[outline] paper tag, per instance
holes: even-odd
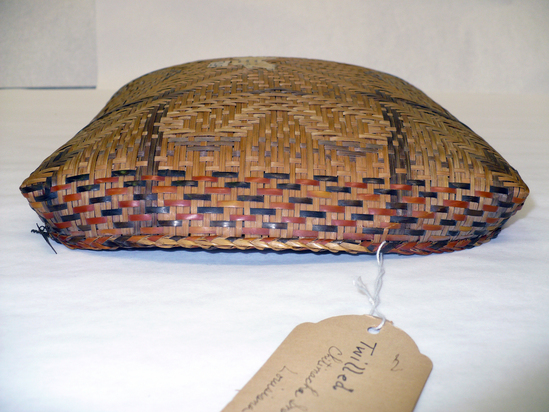
[[[319,412],[388,411],[393,412],[413,410],[432,368],[431,360],[420,353],[416,344],[406,333],[387,322],[378,334],[368,333],[368,328],[378,326],[382,320],[371,316],[350,315],[330,318],[317,323],[307,323],[297,326],[256,374],[221,412],[272,412],[301,411]]]

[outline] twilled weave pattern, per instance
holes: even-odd
[[[42,163],[21,186],[21,191],[44,222],[52,237],[72,248],[105,249],[135,247],[169,247],[305,249],[373,253],[382,242],[389,242],[383,251],[407,254],[461,250],[487,241],[496,236],[507,219],[520,209],[529,192],[516,171],[485,141],[416,88],[395,77],[360,67],[316,60],[281,58],[241,58],[195,62],[160,70],[137,79],[119,90],[92,122]]]

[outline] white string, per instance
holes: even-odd
[[[381,323],[376,327],[369,328],[370,333],[378,333],[384,325],[386,321],[386,317],[377,309],[380,303],[380,293],[383,283],[383,277],[385,273],[383,265],[383,255],[381,251],[386,242],[385,240],[378,248],[376,253],[378,268],[378,273],[375,282],[374,292],[372,294],[360,275],[354,282],[356,287],[367,296],[371,306],[370,315],[378,317],[382,319]]]

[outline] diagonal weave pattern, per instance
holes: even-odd
[[[494,238],[508,218],[521,208],[529,192],[519,175],[490,145],[419,90],[396,77],[360,67],[316,60],[285,58],[240,58],[195,62],[160,70],[136,79],[118,91],[90,124],[43,162],[20,187],[23,194],[47,226],[50,236],[72,248],[102,249],[156,247],[322,250],[373,253],[383,241],[388,241],[383,253],[421,254],[469,248]]]

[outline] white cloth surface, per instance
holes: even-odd
[[[28,0],[1,0],[0,5],[0,87],[11,88],[92,87],[97,85],[97,60],[96,39],[95,0],[50,0],[46,1]]]
[[[0,221],[2,246],[0,250],[0,410],[5,412],[220,411],[257,370],[296,325],[338,315],[366,313],[370,310],[365,296],[356,291],[352,281],[360,274],[371,284],[377,272],[375,256],[338,254],[140,250],[108,252],[77,251],[55,244],[56,256],[39,235],[29,233],[39,221],[17,188],[42,160],[89,122],[113,93],[105,90],[0,90]],[[549,193],[547,189],[549,166],[549,96],[428,94],[492,144],[520,173],[532,191],[522,211],[512,218],[497,239],[474,249],[447,254],[424,256],[385,256],[386,273],[379,310],[414,339],[420,350],[434,362],[433,370],[417,406],[416,412],[461,411],[541,411],[549,409]]]
[[[97,0],[98,87],[117,89],[130,79],[156,69],[185,62],[219,57],[250,56],[280,56],[323,59],[359,65],[397,75],[419,88],[450,92],[495,93],[549,93],[549,26],[547,22],[549,3],[545,0],[448,0],[441,2],[426,0],[393,0],[389,3],[376,0],[223,0],[159,0],[152,2],[148,0]]]
[[[117,89],[129,80],[153,70],[193,60],[240,56],[282,56],[315,58],[356,64],[398,75],[420,88],[456,92],[487,93],[549,93],[549,3],[545,0],[449,0],[435,2],[431,0],[393,0],[389,3],[376,0],[154,0],[47,0],[1,0],[0,5],[0,87],[90,87]]]

